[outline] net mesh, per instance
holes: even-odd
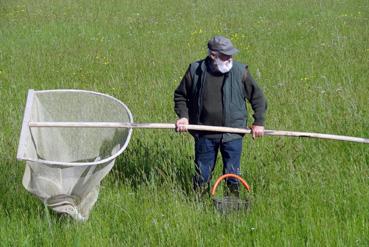
[[[132,129],[122,128],[33,127],[28,127],[26,122],[132,122],[132,116],[127,107],[120,101],[110,96],[93,92],[78,90],[50,90],[48,91],[30,91],[25,112],[25,119],[22,130],[18,152],[18,158],[26,160],[26,166],[23,182],[24,187],[39,198],[55,211],[69,214],[76,219],[81,220],[87,219],[90,211],[98,197],[100,182],[109,172],[114,164],[115,158],[127,147],[131,134]]]

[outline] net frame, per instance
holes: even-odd
[[[31,111],[33,107],[36,94],[44,94],[57,92],[66,93],[70,92],[75,93],[81,93],[79,92],[90,94],[97,96],[104,97],[118,104],[127,112],[130,123],[133,123],[133,118],[132,114],[129,109],[124,103],[117,99],[109,95],[97,92],[85,90],[73,89],[66,89],[44,90],[37,91],[37,90],[30,89],[28,92],[27,98],[22,125],[17,153],[17,159],[27,161],[34,162],[41,165],[73,166],[89,166],[109,163],[115,160],[118,156],[122,154],[127,147],[133,132],[133,128],[128,128],[128,134],[124,143],[119,150],[110,156],[100,160],[91,162],[66,162],[54,160],[36,159],[26,156],[26,149],[27,143],[31,137],[31,128],[29,124],[31,119]]]

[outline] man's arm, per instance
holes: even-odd
[[[264,132],[264,128],[265,114],[267,107],[267,102],[262,90],[259,87],[256,82],[252,77],[247,68],[243,78],[246,93],[246,97],[247,99],[250,103],[254,113],[253,115],[254,121],[251,128],[252,130],[253,138],[263,136]]]
[[[176,131],[183,132],[183,131],[187,131],[187,128],[182,125],[187,125],[189,124],[188,117],[189,119],[188,108],[188,99],[190,87],[192,81],[189,69],[188,69],[186,73],[182,79],[179,85],[176,89],[174,93],[174,109],[176,113],[179,118],[176,122]]]

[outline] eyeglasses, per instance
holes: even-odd
[[[227,61],[231,59],[233,57],[231,55],[227,55],[225,54],[219,53],[218,57],[223,61]]]

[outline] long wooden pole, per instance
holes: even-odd
[[[75,128],[138,128],[161,129],[174,129],[176,128],[175,124],[165,123],[132,123],[110,122],[29,122],[29,127],[52,127]],[[348,141],[369,144],[369,139],[366,138],[347,136],[306,132],[289,131],[269,130],[265,130],[263,135],[272,136],[303,137],[325,139],[343,141]],[[208,131],[233,133],[250,134],[252,130],[244,128],[237,128],[216,126],[200,125],[187,125],[187,129],[190,130]]]

